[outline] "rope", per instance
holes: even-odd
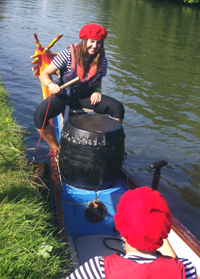
[[[113,248],[109,246],[106,244],[106,240],[110,240],[119,241],[125,244],[125,243],[126,242],[121,239],[113,238],[106,237],[108,238],[104,238],[103,241],[104,245],[109,249],[116,251],[122,254],[126,254],[125,253],[115,248]]]
[[[73,205],[88,205],[92,202],[90,201],[87,203],[81,203],[77,204],[79,203],[74,203],[65,201],[61,201],[59,202],[54,205],[55,207],[60,204],[65,203],[67,203]]]
[[[96,205],[95,200],[91,201],[90,201],[86,203],[74,203],[65,201],[61,201],[55,204],[54,206],[56,206],[63,203],[67,203],[73,205],[88,205],[92,203],[93,205],[94,203],[94,207]]]
[[[44,129],[44,125],[46,121],[47,116],[49,109],[51,99],[51,95],[50,94],[49,99],[46,112],[45,115],[42,127],[40,135],[36,149],[35,154],[35,158],[33,159],[37,160],[41,160],[47,157],[56,151],[57,151],[57,148],[55,148],[46,155],[43,157],[38,159],[37,156],[37,154],[39,146],[42,136],[43,131]]]

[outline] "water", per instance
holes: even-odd
[[[78,33],[81,27],[88,23],[95,23],[105,26],[108,36],[105,42],[106,54],[109,61],[108,73],[103,82],[103,92],[118,99],[124,104],[126,112],[123,124],[126,136],[126,150],[128,154],[127,167],[142,185],[151,185],[153,171],[149,168],[151,162],[161,159],[168,161],[168,166],[162,169],[159,190],[167,200],[174,216],[179,220],[200,240],[200,233],[198,222],[200,214],[200,209],[187,203],[188,198],[195,190],[196,196],[192,203],[199,205],[200,158],[199,143],[200,139],[199,118],[199,110],[200,100],[199,96],[200,84],[199,78],[200,66],[200,35],[199,28],[200,24],[199,7],[181,5],[150,0],[103,0],[99,1],[85,0],[56,1],[48,0],[32,1],[8,0],[0,0],[0,72],[14,110],[14,115],[21,126],[25,127],[31,132],[26,134],[27,141],[27,158],[32,159],[38,140],[38,135],[34,127],[33,118],[34,111],[42,99],[41,87],[38,79],[31,74],[30,57],[36,47],[33,35],[33,31],[37,34],[43,46],[47,46],[58,34],[63,33],[63,38],[53,47],[52,52],[59,52],[71,43],[79,42]],[[40,145],[39,156],[48,153],[48,146],[42,141]],[[190,194],[183,199],[180,195],[180,190],[184,191],[188,186]]]

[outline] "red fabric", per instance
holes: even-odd
[[[123,194],[117,207],[117,212],[114,217],[116,228],[126,240],[129,245],[137,249],[148,251],[152,251],[162,246],[163,240],[167,238],[170,231],[172,225],[171,218],[171,214],[169,210],[168,205],[166,201],[161,194],[157,191],[145,186],[146,187],[137,188],[134,190],[129,190]]]
[[[80,79],[83,83],[84,82],[85,72],[85,71],[77,62],[77,75]],[[95,65],[92,65],[92,66],[89,70],[87,74],[86,82],[87,81],[91,79],[91,78],[95,76],[96,72],[96,68]],[[75,70],[75,59],[74,50],[72,45],[70,45],[71,57],[71,67],[74,72]],[[102,62],[99,68],[98,67],[98,72],[100,72],[102,68]],[[76,45],[75,46],[76,48]]]
[[[104,41],[107,35],[107,33],[104,27],[101,26],[94,23],[95,24],[89,24],[82,27],[79,33],[79,38],[83,40],[84,39],[92,39],[97,40]]]
[[[185,270],[184,265],[180,261],[173,258],[169,257],[160,256],[155,260],[149,263],[140,264],[128,259],[122,258],[116,254],[109,256],[104,258],[105,275],[105,279],[144,279],[185,279]]]

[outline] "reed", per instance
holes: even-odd
[[[17,278],[21,279],[38,278],[53,278],[53,279],[65,277],[71,267],[71,263],[68,259],[69,251],[64,250],[65,244],[59,238],[52,221],[54,217],[50,210],[49,200],[47,198],[49,191],[48,187],[39,177],[38,179],[41,183],[36,182],[37,174],[35,166],[28,163],[24,154],[25,147],[24,134],[24,130],[18,126],[16,122],[13,118],[13,114],[9,104],[7,94],[3,87],[2,81],[0,84],[0,178],[0,271],[0,278],[5,279],[10,279]]]

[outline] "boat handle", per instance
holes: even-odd
[[[157,190],[158,188],[159,181],[160,175],[160,169],[168,164],[167,161],[163,160],[159,160],[161,161],[158,161],[151,163],[150,167],[151,169],[155,169],[154,174],[154,175],[152,183],[152,188],[153,190]]]

